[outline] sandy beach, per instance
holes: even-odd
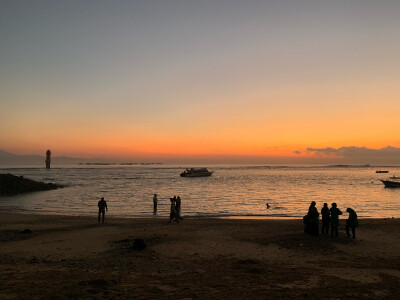
[[[302,220],[253,220],[185,218],[180,224],[168,224],[166,219],[159,218],[137,219],[107,218],[105,225],[97,223],[97,216],[83,217],[22,214],[0,212],[0,299],[156,299],[242,299],[252,297],[258,299],[293,298],[316,299],[345,299],[398,298],[400,294],[400,219],[361,219],[357,239],[346,238],[343,224],[339,232],[339,238],[334,240],[326,236],[315,237],[304,234]],[[144,239],[147,249],[140,251],[132,248],[134,238]],[[26,229],[30,229],[32,233],[21,233]]]

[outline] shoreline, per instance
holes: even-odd
[[[188,215],[181,216],[185,219],[197,219],[201,220],[206,219],[237,220],[299,220],[303,221],[303,217],[283,216],[240,215],[226,215],[218,216],[200,215],[196,216]],[[10,209],[6,207],[0,207],[0,213],[8,213],[15,214],[47,216],[54,216],[77,217],[90,218],[97,217],[97,211],[92,214],[79,214],[48,212],[41,212],[29,210],[21,209]],[[115,219],[155,220],[164,220],[162,219],[168,220],[170,216],[166,215],[158,216],[160,215],[135,216],[113,215],[108,215],[106,212],[106,218]],[[396,219],[400,219],[395,217],[383,217],[363,216],[357,218],[360,220],[381,220]],[[340,220],[346,220],[348,216],[344,215]],[[321,223],[321,218],[319,220]]]
[[[186,218],[180,223],[168,224],[165,218],[106,218],[106,224],[97,224],[97,215],[87,216],[24,214],[0,211],[0,281],[1,285],[0,294],[4,299],[58,299],[81,298],[112,299],[169,299],[173,298],[212,299],[246,299],[250,296],[257,298],[295,298],[316,299],[320,298],[395,299],[399,297],[400,271],[400,219],[361,219],[356,239],[346,238],[342,218],[338,239],[323,235],[317,237],[304,234],[302,219],[252,219]],[[141,251],[133,249],[134,241],[142,238],[147,248]]]
[[[186,219],[215,219],[238,220],[302,220],[301,216],[279,216],[247,215],[223,215],[219,216],[209,215],[199,215],[195,216],[191,215],[181,215]],[[41,211],[43,212],[23,209],[10,209],[6,206],[2,207],[0,205],[0,213],[9,213],[33,215],[50,216],[80,217],[86,217],[90,218],[95,217],[97,218],[97,211],[92,214],[79,214],[48,212]],[[144,219],[142,220],[164,219],[168,220],[170,216],[166,215],[161,216],[157,215],[136,216],[114,215],[108,215],[106,212],[106,217],[113,219]],[[400,219],[400,218],[396,217],[385,217],[363,216],[357,218],[360,220],[379,220],[396,219]],[[344,220],[347,219],[347,215],[342,215],[340,220]],[[319,220],[321,223],[321,218]]]

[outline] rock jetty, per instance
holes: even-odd
[[[0,196],[16,195],[16,194],[32,192],[38,191],[42,191],[51,190],[64,187],[64,186],[56,184],[40,182],[25,178],[22,176],[17,176],[10,174],[0,174]]]

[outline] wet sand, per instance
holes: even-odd
[[[179,224],[167,224],[164,218],[135,219],[107,218],[105,224],[97,224],[97,216],[82,217],[18,214],[0,211],[0,299],[7,299],[158,299],[243,299],[251,297],[258,299],[292,298],[315,299],[343,299],[351,297],[355,299],[392,299],[400,297],[400,219],[361,219],[357,240],[345,237],[344,226],[340,227],[339,238],[333,240],[328,236],[315,237],[304,234],[302,220],[279,220],[185,219]],[[134,238],[143,238],[147,246],[144,251],[132,250]],[[30,229],[32,233],[20,233],[25,229]]]

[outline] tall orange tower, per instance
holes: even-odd
[[[50,169],[51,157],[51,152],[52,151],[48,150],[46,152],[46,159],[45,161],[46,165],[46,169]]]

